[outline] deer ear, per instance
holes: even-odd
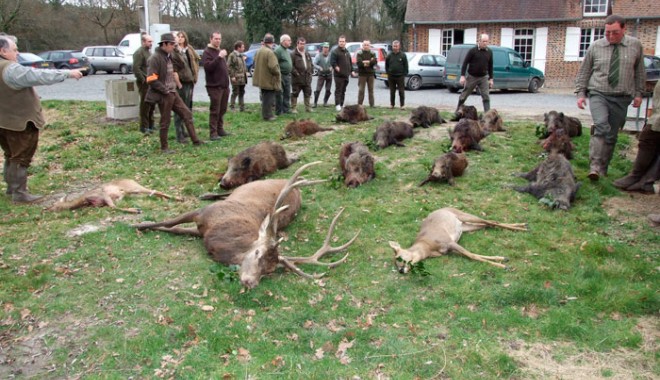
[[[398,243],[393,241],[389,241],[389,243],[390,247],[394,250],[397,255],[401,249],[401,247]]]
[[[259,239],[263,238],[267,236],[267,229],[270,223],[270,214],[268,214],[264,219],[261,224],[259,231]]]
[[[249,166],[251,162],[251,158],[249,157],[245,157],[242,161],[241,163],[242,167],[246,168],[249,167]]]

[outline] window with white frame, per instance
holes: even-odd
[[[610,0],[584,0],[583,8],[583,12],[584,16],[603,16],[607,15],[608,1]]]
[[[604,37],[605,33],[604,28],[592,28],[590,29],[581,29],[579,57],[582,58],[586,55],[587,50],[591,44],[595,41]]]
[[[514,32],[514,49],[519,52],[522,57],[524,61],[531,64],[533,56],[534,33],[534,29],[516,29]]]
[[[442,31],[442,38],[440,54],[446,55],[449,50],[454,44],[454,30],[452,29],[446,29]]]

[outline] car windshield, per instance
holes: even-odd
[[[43,60],[42,58],[32,53],[20,53],[19,55],[19,59],[23,61],[39,61]]]

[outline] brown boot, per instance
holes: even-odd
[[[660,178],[660,156],[656,156],[655,160],[653,162],[650,166],[637,182],[631,185],[626,188],[627,191],[639,191],[647,193],[654,193],[653,183]]]
[[[295,114],[297,114],[298,113],[297,108],[297,101],[298,101],[297,97],[295,98],[292,97],[291,100],[291,104],[290,113]]]
[[[598,181],[600,177],[605,174],[603,169],[604,165],[604,153],[603,151],[606,144],[604,138],[597,136],[591,136],[589,148],[590,170],[588,176],[589,179],[593,181]]]
[[[17,163],[10,163],[11,168],[10,171],[11,180],[13,184],[12,188],[14,189],[12,196],[13,203],[32,203],[44,197],[41,195],[33,195],[28,192],[27,185],[27,167],[20,165]]]
[[[13,190],[10,185],[10,183],[8,179],[9,171],[9,161],[5,158],[4,162],[3,173],[3,178],[7,185],[6,195],[11,195],[13,194]]]
[[[168,130],[166,129],[160,129],[159,132],[159,136],[161,148],[161,152],[166,154],[170,154],[175,152],[171,150],[168,147]]]
[[[313,110],[311,104],[311,97],[304,97],[304,101],[305,107],[306,112],[310,113],[314,111]]]

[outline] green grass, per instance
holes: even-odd
[[[643,318],[652,318],[656,329],[660,306],[658,272],[659,234],[644,223],[612,219],[601,205],[609,198],[624,196],[610,182],[628,172],[631,163],[617,155],[611,166],[609,178],[594,184],[585,179],[588,168],[588,135],[575,139],[577,150],[572,165],[582,185],[573,207],[567,212],[550,210],[531,196],[514,192],[509,186],[525,182],[510,173],[528,171],[543,159],[534,135],[536,121],[509,121],[506,133],[491,135],[483,142],[484,152],[469,152],[469,168],[453,187],[444,184],[416,185],[427,176],[434,158],[448,149],[447,135],[437,125],[405,142],[408,147],[375,151],[377,179],[353,190],[342,186],[338,165],[339,145],[350,140],[367,142],[382,120],[407,117],[399,111],[369,110],[375,120],[357,125],[335,125],[333,109],[317,109],[312,119],[337,130],[302,140],[284,140],[285,149],[300,156],[301,162],[324,161],[305,172],[305,178],[331,180],[303,190],[303,207],[287,230],[281,249],[287,255],[310,255],[320,246],[330,221],[340,206],[346,208],[335,233],[337,243],[348,240],[360,228],[362,233],[350,250],[350,260],[316,282],[279,270],[250,292],[242,290],[234,269],[212,263],[200,240],[158,232],[139,233],[129,225],[140,221],[165,219],[207,204],[195,197],[216,189],[218,175],[226,170],[227,158],[258,142],[278,139],[291,116],[271,123],[261,121],[257,105],[249,105],[250,114],[230,113],[225,117],[231,137],[198,148],[171,143],[175,155],[160,155],[157,136],[142,137],[135,122],[108,123],[101,102],[43,102],[51,121],[43,132],[29,181],[31,191],[53,196],[119,178],[133,178],[145,186],[184,197],[181,203],[145,197],[125,198],[120,206],[142,208],[143,214],[131,217],[107,208],[48,213],[39,206],[18,206],[0,197],[0,357],[6,364],[0,374],[42,378],[258,378],[318,379],[386,376],[397,379],[525,377],[526,366],[510,354],[506,342],[569,343],[574,351],[603,353],[636,352],[647,362],[637,376],[660,376],[657,354],[643,349],[644,341],[636,325]],[[422,221],[432,210],[449,206],[496,221],[529,224],[529,231],[482,230],[463,235],[460,245],[477,254],[507,256],[513,270],[506,271],[453,254],[423,262],[428,276],[395,272],[389,239],[409,247]],[[199,136],[208,141],[206,106],[200,105],[195,115]],[[86,223],[103,227],[99,231],[68,238],[67,232]],[[607,363],[594,374],[605,377],[619,377],[621,369]],[[269,177],[288,178],[301,164],[296,164]],[[634,142],[622,135],[618,150]],[[558,351],[557,361],[567,359]]]

